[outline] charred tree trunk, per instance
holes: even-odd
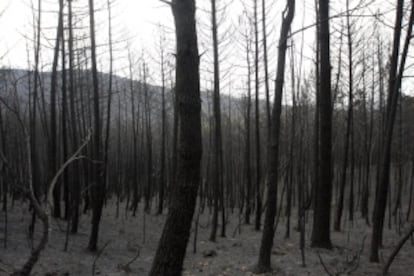
[[[319,156],[319,178],[316,184],[315,205],[313,227],[311,243],[312,247],[332,248],[330,237],[330,214],[331,210],[332,178],[332,160],[331,156],[332,140],[332,116],[331,93],[331,79],[330,56],[329,6],[329,0],[319,0],[319,5],[318,20],[320,27],[318,38],[319,44],[320,58],[319,62],[320,70],[319,78],[320,86],[319,96],[320,102],[320,126],[319,133],[320,137]]]
[[[139,202],[138,183],[138,139],[139,119],[137,115],[139,112],[139,102],[140,101],[136,102],[136,98],[134,84],[132,66],[132,58],[129,51],[128,53],[129,61],[129,72],[130,78],[129,83],[130,85],[131,103],[132,131],[133,147],[133,154],[132,188],[133,194],[131,210],[132,209],[133,216],[135,217]],[[136,105],[138,110],[136,112]],[[128,195],[129,197],[129,192]]]
[[[283,89],[285,70],[287,43],[288,35],[294,15],[295,7],[295,0],[289,0],[286,8],[284,12],[279,41],[278,63],[275,87],[275,99],[272,111],[271,137],[270,142],[268,145],[268,171],[267,184],[268,188],[267,197],[267,205],[265,217],[265,220],[258,262],[255,272],[262,273],[267,272],[271,270],[271,254],[273,243],[275,228],[275,222],[277,199],[277,185],[279,177],[279,172],[278,168],[279,164],[279,153],[280,131],[281,120],[282,102]]]
[[[57,154],[58,150],[57,141],[57,114],[56,107],[57,83],[57,78],[58,74],[57,71],[59,56],[60,43],[62,38],[63,26],[63,0],[59,0],[59,14],[57,31],[55,44],[54,55],[52,66],[51,86],[50,95],[50,136],[49,159],[49,180],[51,180],[55,174],[57,169]],[[61,185],[57,184],[54,189],[53,194],[53,202],[54,206],[53,213],[53,217],[58,218],[61,216],[60,193],[60,189]]]
[[[88,246],[88,250],[93,252],[97,250],[99,227],[104,200],[105,184],[102,178],[103,174],[103,161],[102,134],[100,112],[99,87],[96,56],[95,25],[94,12],[94,0],[89,0],[89,6],[90,28],[92,72],[93,86],[93,110],[94,118],[93,141],[93,156],[96,163],[93,165],[92,178],[92,227]]]
[[[270,93],[269,83],[268,54],[267,38],[268,36],[267,30],[266,13],[267,13],[266,6],[266,0],[262,0],[262,21],[263,43],[263,52],[264,72],[264,76],[266,100],[266,115],[267,123],[268,139],[270,139],[271,120]]]
[[[71,127],[72,149],[75,150],[78,148],[78,137],[77,118],[75,108],[75,89],[74,66],[74,53],[73,44],[74,40],[73,33],[73,29],[72,0],[69,0],[68,6],[68,10],[69,44],[69,85],[70,103]],[[71,200],[70,208],[68,212],[71,219],[71,232],[76,234],[78,230],[79,218],[79,208],[81,192],[80,177],[80,170],[79,163],[77,162],[72,165],[71,190],[70,188]]]
[[[225,204],[219,199],[222,198],[223,178],[223,159],[222,138],[221,117],[220,94],[220,77],[219,60],[218,37],[218,29],[216,15],[216,0],[211,0],[212,12],[212,34],[213,38],[214,60],[214,86],[213,99],[214,121],[214,159],[213,170],[214,174],[213,178],[214,202],[212,229],[210,237],[210,241],[216,241],[216,236],[218,221],[219,206]],[[225,220],[223,225],[225,228]]]
[[[161,121],[162,119],[161,126],[161,131],[160,164],[159,190],[158,214],[162,214],[164,206],[164,202],[166,183],[166,125],[166,113],[165,90],[165,79],[164,56],[164,50],[160,44],[161,58],[161,73],[162,89],[161,102],[162,107]]]
[[[349,76],[348,99],[348,108],[347,115],[345,140],[344,151],[344,156],[341,174],[339,196],[334,224],[334,231],[341,231],[341,220],[343,212],[344,198],[347,176],[350,151],[351,134],[352,130],[353,122],[353,52],[351,32],[351,27],[349,9],[349,0],[347,0],[346,4],[347,12],[347,25],[348,59],[348,72]],[[351,151],[353,151],[353,147],[351,145]],[[352,175],[350,181],[353,182]]]
[[[108,16],[108,22],[109,26],[108,26],[109,60],[109,73],[107,102],[106,117],[105,137],[104,148],[104,166],[103,179],[105,183],[105,187],[108,187],[108,165],[109,157],[110,125],[111,117],[112,99],[113,77],[113,56],[112,33],[112,17],[111,4],[110,0],[107,0]]]
[[[146,139],[147,158],[147,182],[145,188],[145,206],[144,208],[146,212],[150,213],[150,204],[152,196],[152,189],[153,167],[152,169],[153,164],[152,160],[153,156],[152,151],[152,132],[151,113],[151,109],[149,95],[147,80],[147,68],[145,62],[143,65],[143,74],[144,80],[143,78],[144,92],[144,110]]]
[[[396,21],[394,31],[394,36],[392,53],[390,62],[388,86],[388,91],[387,108],[385,130],[382,148],[380,174],[377,190],[374,208],[373,225],[373,230],[371,243],[370,258],[370,262],[379,262],[379,256],[378,251],[382,241],[382,237],[386,205],[390,178],[391,158],[391,149],[394,125],[395,120],[403,73],[411,39],[414,19],[414,1],[411,1],[411,12],[408,24],[407,34],[405,40],[403,51],[399,63],[399,53],[404,1],[398,0],[396,12]]]
[[[40,45],[41,19],[42,1],[38,0],[38,9],[36,34],[35,45],[35,60],[33,78],[34,78],[33,91],[29,91],[31,92],[30,123],[30,153],[32,176],[32,181],[33,191],[34,195],[37,200],[39,199],[40,185],[40,177],[39,160],[37,142],[37,113],[38,109],[37,104],[38,99],[39,71]],[[36,213],[33,209],[32,219],[31,223],[29,227],[29,236],[33,237],[34,230],[36,217]]]
[[[194,0],[173,0],[171,4],[176,27],[177,50],[176,57],[176,90],[178,99],[179,133],[179,143],[177,171],[177,182],[172,195],[171,204],[164,228],[152,266],[150,275],[181,275],[182,266],[190,233],[191,224],[196,204],[197,191],[200,180],[200,165],[202,153],[201,132],[201,115],[199,68],[199,58],[195,18],[195,12],[196,8]]]
[[[256,204],[255,229],[258,231],[261,227],[262,202],[261,195],[261,149],[260,145],[261,141],[260,134],[260,121],[259,98],[259,47],[258,14],[258,0],[254,0],[254,21],[255,43],[255,99],[255,142],[256,158],[255,162],[256,172],[256,190],[255,188]]]
[[[251,73],[250,50],[250,43],[246,37],[246,55],[248,72],[247,89],[247,110],[245,118],[246,131],[245,146],[245,160],[244,162],[246,178],[246,189],[245,193],[246,201],[245,218],[244,220],[246,224],[250,224],[251,204],[252,204],[251,199],[252,186],[251,163],[251,105]]]

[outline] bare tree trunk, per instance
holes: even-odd
[[[32,95],[31,94],[30,131],[30,152],[32,176],[32,181],[34,195],[37,200],[39,198],[40,186],[40,176],[38,151],[37,142],[37,111],[38,91],[39,69],[39,64],[40,50],[41,42],[40,44],[41,21],[42,1],[38,0],[38,8],[36,35],[34,50],[35,50],[34,78],[33,91],[30,91]],[[32,238],[34,230],[36,217],[36,212],[33,211],[32,219],[31,223],[29,227],[29,234]]]
[[[348,168],[349,159],[349,155],[354,153],[349,151],[350,145],[352,132],[353,120],[353,59],[353,50],[351,28],[350,16],[349,7],[349,0],[346,1],[347,19],[347,27],[348,61],[349,86],[348,89],[348,107],[345,139],[344,152],[344,156],[341,174],[339,196],[334,224],[334,231],[341,231],[341,220],[343,212],[344,197]],[[354,182],[351,176],[350,183]],[[351,145],[351,151],[354,149]]]
[[[176,88],[178,100],[179,132],[179,146],[177,170],[177,180],[172,197],[171,204],[164,228],[152,266],[150,275],[181,275],[183,262],[190,233],[191,224],[196,204],[197,191],[200,180],[200,165],[202,153],[201,132],[201,123],[200,110],[201,112],[199,73],[199,58],[195,18],[195,12],[196,8],[194,0],[173,0],[171,4],[176,27],[177,50],[176,57]]]
[[[320,162],[319,158],[320,136],[319,130],[320,128],[320,42],[319,38],[320,28],[320,24],[316,24],[316,53],[315,72],[315,76],[316,81],[315,86],[315,109],[314,120],[315,128],[314,126],[313,153],[314,158],[313,163],[313,175],[311,191],[311,198],[313,205],[313,209],[315,209],[317,203],[316,196],[316,192],[318,184],[319,178],[319,170]],[[316,18],[319,19],[319,15],[318,0],[315,0],[315,8]]]
[[[365,141],[365,156],[366,160],[365,177],[363,184],[361,195],[361,214],[363,218],[365,218],[367,224],[369,225],[369,218],[368,214],[369,208],[370,186],[371,179],[370,174],[371,176],[371,162],[373,134],[374,118],[374,111],[375,89],[375,70],[372,70],[372,80],[370,108],[370,113],[369,124],[368,121],[368,117],[369,116],[365,115],[365,126],[366,130]],[[372,68],[374,68],[375,62],[375,58],[373,55],[372,60]],[[364,113],[367,114],[367,109],[364,103]]]
[[[292,107],[290,116],[291,118],[290,126],[291,130],[290,138],[288,166],[287,170],[288,182],[286,183],[287,187],[286,208],[286,227],[285,238],[290,238],[290,231],[292,207],[292,197],[295,198],[293,194],[295,181],[294,182],[295,176],[294,172],[295,166],[296,132],[296,96],[295,73],[295,60],[294,56],[295,52],[294,42],[292,41],[290,52],[291,85],[292,103]],[[300,207],[300,199],[298,205]],[[298,206],[298,211],[300,208]]]
[[[49,179],[52,179],[56,171],[57,167],[57,131],[56,106],[57,84],[57,71],[60,45],[61,37],[63,30],[63,0],[59,0],[59,14],[57,31],[55,44],[54,55],[52,66],[51,84],[50,97],[50,134],[49,157]],[[59,218],[61,214],[60,205],[60,186],[56,185],[54,190],[53,199],[54,202],[53,217]]]
[[[144,96],[144,113],[146,134],[147,164],[147,182],[145,188],[145,206],[144,208],[146,212],[150,213],[150,203],[152,196],[152,189],[153,167],[152,169],[153,164],[152,160],[153,156],[152,151],[152,136],[151,109],[149,95],[147,80],[147,67],[144,61],[143,68],[143,74]]]
[[[331,93],[330,43],[329,18],[329,0],[319,0],[319,6],[318,21],[320,25],[320,30],[318,38],[319,42],[320,60],[319,59],[320,69],[320,90],[319,94],[320,102],[320,127],[319,131],[320,135],[319,158],[319,178],[316,185],[315,204],[313,227],[311,243],[312,247],[332,248],[330,237],[330,215],[331,209],[332,181],[332,160],[331,156],[332,142],[332,116]]]
[[[105,135],[104,150],[104,166],[103,179],[105,183],[105,187],[108,187],[108,170],[109,152],[110,130],[111,113],[112,99],[113,77],[113,56],[112,33],[112,19],[111,4],[110,0],[107,0],[108,16],[108,32],[109,54],[109,73],[107,102],[106,119]]]
[[[411,160],[411,168],[410,183],[409,194],[408,205],[407,210],[406,219],[408,222],[411,218],[411,214],[413,206],[414,206],[413,201],[414,182],[414,158],[412,155]]]
[[[91,52],[93,87],[93,112],[94,116],[93,155],[94,159],[97,163],[93,165],[92,180],[92,204],[93,208],[92,217],[92,228],[88,246],[88,250],[95,252],[97,249],[99,227],[104,200],[105,188],[105,184],[102,178],[103,174],[103,163],[102,133],[100,113],[99,88],[96,55],[95,28],[94,9],[94,0],[89,0],[90,33],[91,45]]]
[[[246,37],[246,55],[248,72],[247,89],[247,93],[248,93],[246,101],[247,101],[247,113],[245,119],[246,130],[245,149],[245,161],[246,185],[246,190],[245,194],[246,198],[245,223],[250,225],[251,203],[252,205],[251,198],[252,187],[251,164],[251,106],[251,73],[250,50],[250,42],[248,37]]]
[[[62,132],[62,160],[66,160],[68,156],[68,141],[67,136],[68,138],[67,128],[68,130],[67,123],[68,118],[67,101],[67,77],[66,60],[66,56],[65,35],[63,31],[61,36],[62,50],[62,67],[61,71],[62,75],[62,97],[61,120],[62,128],[61,126]],[[63,173],[62,181],[64,193],[65,209],[65,215],[68,208],[68,195],[69,175],[67,169]],[[60,194],[61,190],[55,191]]]
[[[279,153],[280,131],[281,119],[282,103],[283,87],[285,70],[287,43],[288,35],[294,15],[295,9],[295,0],[289,0],[286,8],[284,12],[279,41],[278,63],[275,87],[275,99],[272,111],[271,137],[270,142],[268,145],[268,159],[267,184],[268,188],[267,193],[267,205],[263,232],[257,267],[255,272],[260,273],[271,271],[271,254],[275,229],[275,222],[277,199],[277,185],[279,177],[279,173],[278,169],[279,163]]]
[[[73,45],[74,41],[73,32],[73,24],[72,5],[72,1],[69,1],[68,5],[68,9],[69,45],[69,83],[70,105],[71,124],[72,138],[72,148],[73,150],[77,149],[78,145],[78,129],[76,124],[77,120],[75,109],[75,93],[74,62],[74,52]],[[71,232],[76,234],[78,230],[79,216],[79,208],[81,192],[80,177],[80,168],[78,163],[72,164],[71,189],[71,200],[68,218],[68,220],[70,216],[72,222],[71,227]]]
[[[264,76],[266,99],[266,113],[267,123],[268,139],[270,138],[271,120],[270,99],[269,77],[268,60],[268,53],[267,38],[268,34],[267,32],[266,11],[267,13],[266,6],[266,0],[262,0],[262,21],[263,43],[263,50],[264,72]]]
[[[139,198],[138,187],[139,183],[138,178],[138,144],[139,120],[139,97],[137,102],[136,100],[133,75],[133,71],[132,69],[133,63],[131,54],[129,48],[128,52],[129,66],[129,75],[130,79],[129,82],[130,86],[131,104],[132,129],[133,147],[133,157],[132,186],[133,196],[131,209],[134,217],[138,208]],[[136,104],[138,110],[136,112]]]
[[[220,77],[219,60],[218,37],[218,29],[216,15],[216,0],[211,0],[212,12],[212,26],[214,57],[214,90],[213,99],[214,121],[214,161],[213,170],[214,174],[213,178],[214,200],[214,209],[213,214],[212,229],[210,237],[210,241],[216,241],[216,235],[218,220],[218,216],[220,205],[223,207],[224,203],[221,199],[223,195],[223,159],[222,138],[221,117],[220,94]],[[225,230],[225,220],[222,220],[222,226]],[[226,231],[222,231],[222,237],[225,232]],[[222,214],[224,214],[223,210]]]
[[[4,248],[7,249],[8,239],[8,212],[9,182],[7,168],[4,160],[2,160],[0,168],[1,175],[0,176],[0,183],[2,191],[2,208],[1,208],[4,213],[4,235],[3,240]],[[1,148],[0,153],[5,156],[7,148],[6,147],[7,141],[5,123],[3,115],[3,111],[0,107],[0,132],[1,142],[0,146]]]
[[[401,85],[405,64],[411,38],[414,19],[414,0],[411,4],[411,12],[408,24],[407,33],[402,54],[399,63],[399,53],[404,1],[398,0],[396,12],[396,21],[394,31],[394,38],[389,75],[387,109],[386,121],[383,145],[381,145],[382,148],[380,174],[374,208],[372,241],[371,239],[370,262],[378,262],[379,258],[378,251],[382,241],[383,228],[385,212],[387,200],[391,163],[391,149],[394,125]]]
[[[164,51],[163,46],[164,45],[160,44],[161,71],[162,91],[162,100],[161,104],[162,112],[161,118],[162,122],[161,131],[160,164],[159,192],[159,196],[158,209],[157,213],[162,214],[164,206],[164,202],[166,183],[166,143],[166,114],[165,91],[165,78]]]
[[[255,66],[255,142],[256,158],[255,162],[256,172],[256,187],[255,191],[256,199],[256,205],[255,228],[257,231],[260,230],[261,226],[262,202],[261,195],[261,149],[260,145],[261,141],[260,128],[259,92],[259,47],[258,14],[258,0],[254,0],[254,22],[255,44],[255,58],[254,62]]]

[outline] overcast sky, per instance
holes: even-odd
[[[170,10],[166,5],[158,1],[148,0],[113,0],[113,15],[114,37],[119,37],[120,33],[127,35],[138,42],[146,41],[153,37],[154,31],[158,22],[168,25],[172,18]],[[37,7],[37,0],[0,0],[0,12],[4,11],[0,19],[0,56],[7,52],[7,57],[1,62],[5,65],[10,61],[10,65],[25,66],[25,48],[26,40],[25,36],[32,38],[33,36],[32,26],[33,18],[31,7],[32,3]],[[57,23],[56,14],[51,12],[56,10],[57,6],[49,4],[56,1],[42,1],[44,13],[42,16],[42,25],[45,29],[44,33],[48,39],[52,39],[54,32],[51,32],[45,28],[56,28]],[[98,34],[101,37],[107,33],[105,27],[107,14],[106,11],[97,11]],[[106,7],[106,1],[99,0],[95,0],[96,9],[102,7]],[[82,5],[87,9],[87,1],[74,0],[74,6],[78,6]]]
[[[156,71],[157,45],[160,35],[160,25],[164,26],[166,33],[167,52],[172,56],[174,49],[173,21],[169,6],[157,0],[112,0],[113,28],[116,52],[115,67],[118,74],[127,75],[127,60],[129,47],[135,61],[144,52],[148,63],[152,66],[152,71]],[[24,68],[28,67],[27,56],[33,61],[33,53],[27,54],[27,45],[31,49],[33,45],[33,12],[31,6],[37,6],[39,0],[0,0],[0,66]],[[222,60],[222,75],[227,74],[223,86],[241,77],[246,71],[241,69],[245,64],[244,45],[240,38],[243,28],[240,17],[243,11],[242,0],[223,0],[227,3],[232,3],[219,17],[223,23],[221,29],[221,36],[224,40],[221,52]],[[208,86],[211,79],[211,43],[208,11],[210,7],[208,0],[198,0],[197,20],[200,51],[203,54],[201,68],[203,86]],[[43,0],[42,29],[42,65],[47,69],[53,55],[51,49],[54,43],[57,21],[57,1]],[[275,61],[281,14],[286,1],[276,0],[267,0],[268,11],[269,55],[271,62],[271,79],[276,68]],[[98,44],[102,45],[100,49],[99,63],[101,71],[106,71],[107,65],[107,34],[108,24],[106,6],[106,0],[95,0],[97,32]],[[379,23],[380,27],[387,31],[387,24],[392,25],[394,13],[392,9],[393,0],[362,0],[371,3],[366,9],[356,11],[354,15],[371,15],[377,12],[386,14],[381,18],[385,24]],[[303,42],[305,68],[312,68],[315,28],[310,28],[295,35],[295,50],[298,55]],[[292,30],[297,30],[314,23],[314,0],[297,0],[296,4],[297,8]],[[88,12],[86,0],[73,0],[75,14],[80,14],[79,18],[87,19],[87,15],[81,15]],[[331,15],[337,14],[345,9],[345,0],[331,1]],[[368,17],[359,19],[356,28],[371,29],[375,19]],[[332,25],[333,39],[333,52],[332,63],[335,64],[335,31],[339,28],[340,22],[344,18],[336,18]],[[246,8],[251,10],[253,0],[244,0]],[[85,19],[83,23],[77,23],[77,27],[82,25],[87,33],[88,23]],[[357,2],[361,0],[352,0],[351,7]],[[246,16],[242,16],[242,20],[246,21]],[[244,85],[239,85],[239,89],[243,89]],[[157,81],[155,76],[153,82]]]

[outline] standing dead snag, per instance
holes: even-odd
[[[319,92],[319,129],[315,130],[319,132],[319,137],[320,145],[317,152],[319,161],[318,172],[318,178],[315,184],[315,198],[314,216],[312,236],[312,247],[332,248],[330,237],[330,223],[332,184],[331,185],[332,177],[332,116],[331,93],[331,77],[330,54],[329,7],[329,0],[319,0],[318,21],[320,25],[318,35],[319,46],[317,51],[320,53],[319,64]]]
[[[274,222],[276,213],[277,195],[277,184],[279,176],[279,149],[280,135],[283,86],[284,80],[286,57],[287,43],[288,35],[294,15],[295,9],[295,0],[289,0],[283,15],[283,19],[279,41],[278,64],[277,69],[275,93],[275,100],[273,106],[272,114],[270,140],[268,146],[268,178],[267,206],[266,210],[264,227],[260,250],[258,263],[256,268],[256,272],[263,273],[271,270],[271,254],[275,229]]]
[[[400,92],[403,73],[411,39],[414,19],[414,0],[411,1],[411,10],[403,51],[399,61],[399,53],[402,23],[404,0],[399,0],[396,12],[396,20],[394,34],[393,48],[389,74],[388,93],[386,117],[384,138],[382,146],[380,165],[380,174],[374,208],[373,223],[373,230],[371,243],[370,258],[370,262],[379,262],[379,257],[378,253],[382,240],[385,211],[386,207],[391,166],[391,151],[394,125]]]
[[[99,85],[97,68],[96,53],[95,28],[94,9],[94,0],[89,0],[90,33],[91,45],[92,74],[93,82],[93,111],[94,117],[93,154],[94,160],[99,161],[99,162],[93,165],[92,190],[92,204],[93,208],[92,219],[92,226],[88,249],[93,252],[97,250],[99,227],[102,211],[104,201],[105,185],[103,178],[103,164],[100,162],[103,161],[102,131],[101,124],[99,98]]]
[[[37,139],[38,134],[37,131],[38,95],[39,83],[39,67],[40,51],[41,45],[40,41],[42,6],[42,1],[38,0],[37,13],[36,39],[35,43],[34,72],[33,71],[34,78],[33,91],[30,91],[29,97],[29,109],[30,125],[29,130],[30,154],[31,162],[30,160],[32,175],[32,185],[34,196],[38,198],[40,190],[39,158],[38,154]],[[35,226],[36,216],[36,212],[33,212],[32,221],[29,227],[29,234],[32,238]],[[29,83],[30,81],[30,74],[29,76]],[[30,90],[30,84],[28,89]]]
[[[175,186],[172,190],[172,196],[166,221],[150,273],[151,276],[160,275],[181,275],[182,266],[190,233],[191,224],[195,208],[197,192],[200,180],[200,163],[202,154],[201,133],[201,112],[199,69],[199,58],[195,18],[196,5],[194,0],[173,0],[171,5],[176,27],[176,89],[179,126],[178,137],[177,172]]]
[[[52,67],[51,83],[50,94],[50,126],[49,155],[48,155],[50,179],[52,179],[52,177],[55,173],[57,168],[57,150],[58,146],[57,142],[58,138],[57,128],[58,130],[57,117],[56,103],[57,89],[58,65],[60,45],[63,29],[63,0],[59,0],[59,11],[58,24],[55,45],[53,62]],[[53,198],[55,207],[53,211],[53,216],[56,218],[60,217],[61,213],[60,206],[60,191],[59,187],[55,187]]]
[[[255,140],[255,144],[256,154],[255,158],[256,174],[256,184],[255,188],[256,204],[255,230],[260,230],[261,224],[262,205],[261,188],[262,177],[261,174],[262,173],[261,168],[262,161],[261,160],[261,149],[260,145],[261,141],[260,128],[259,92],[259,49],[258,12],[258,0],[254,0],[254,33],[255,55],[254,59],[255,77]]]
[[[214,138],[213,142],[214,148],[213,177],[212,181],[213,183],[213,194],[214,206],[212,222],[212,228],[210,236],[210,241],[216,242],[216,235],[218,224],[218,215],[220,204],[222,209],[222,216],[224,216],[224,209],[223,194],[223,187],[224,183],[223,178],[223,172],[224,168],[223,159],[222,133],[221,120],[220,88],[219,44],[218,43],[218,32],[217,13],[216,0],[211,0],[212,13],[212,32],[213,40],[214,62],[214,80],[213,103],[214,125]],[[225,236],[225,218],[222,221],[222,236]]]

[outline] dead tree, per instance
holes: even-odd
[[[159,52],[160,50],[160,59],[161,85],[161,110],[162,108],[161,115],[161,135],[160,158],[160,173],[158,185],[159,191],[159,195],[158,208],[157,213],[162,214],[164,207],[164,203],[165,191],[167,182],[166,167],[166,127],[167,129],[166,105],[165,92],[166,88],[165,55],[165,51],[164,47],[165,37],[162,36],[160,39]]]
[[[78,146],[78,132],[76,111],[75,104],[75,87],[74,64],[74,46],[73,23],[72,4],[72,0],[69,0],[68,5],[68,23],[69,35],[68,39],[69,53],[69,90],[70,102],[69,100],[71,135],[72,149],[76,149]],[[79,209],[81,193],[80,176],[80,168],[78,162],[72,165],[71,175],[70,202],[66,205],[70,209],[64,211],[67,216],[67,220],[71,219],[71,232],[76,234],[78,230],[79,218]]]
[[[177,44],[176,55],[176,88],[178,108],[179,134],[177,173],[177,180],[173,189],[169,211],[163,231],[155,256],[150,273],[150,275],[180,275],[190,233],[191,224],[195,208],[198,187],[200,180],[200,165],[202,153],[201,132],[201,115],[199,64],[199,58],[195,18],[195,0],[172,0],[171,5],[175,23]]]
[[[95,252],[97,249],[99,227],[104,200],[105,188],[105,183],[102,178],[103,174],[103,159],[102,134],[99,97],[99,84],[97,68],[96,51],[95,31],[94,0],[89,0],[90,35],[91,45],[91,59],[93,86],[93,111],[94,117],[93,140],[93,158],[95,162],[93,165],[91,189],[92,191],[92,225],[90,237],[88,245],[88,250]]]
[[[268,149],[267,186],[267,205],[265,217],[265,220],[258,262],[255,272],[260,273],[271,271],[271,254],[273,243],[275,228],[275,222],[277,199],[277,185],[279,178],[279,152],[280,136],[281,120],[282,104],[286,57],[288,34],[293,20],[295,9],[295,0],[289,0],[283,14],[283,18],[278,48],[278,61],[275,88],[275,99],[272,110],[270,142],[269,140]]]
[[[353,78],[353,63],[353,43],[352,38],[350,17],[349,4],[349,0],[347,0],[346,3],[347,17],[346,15],[347,23],[347,33],[348,55],[348,72],[349,76],[348,99],[348,107],[346,123],[346,129],[344,151],[344,156],[340,180],[339,197],[337,204],[336,214],[334,224],[334,231],[340,231],[341,227],[341,220],[343,212],[344,197],[346,184],[349,159],[349,155],[354,153],[349,154],[350,150],[350,143],[353,143],[353,128],[352,130],[353,122],[353,87],[354,83]],[[350,183],[351,181],[351,190],[353,186],[353,176],[351,172]],[[353,146],[351,146],[351,151],[353,150]],[[353,168],[350,169],[353,171]]]
[[[259,37],[258,24],[259,26],[258,17],[258,0],[254,0],[254,28],[255,56],[254,60],[255,76],[255,144],[256,156],[255,160],[256,174],[256,187],[255,191],[256,199],[256,205],[255,228],[256,230],[260,230],[261,224],[262,205],[261,188],[261,183],[262,179],[261,174],[261,150],[260,143],[261,145],[260,125],[259,94]]]
[[[311,242],[311,246],[316,247],[331,248],[330,233],[331,200],[332,188],[332,160],[331,156],[332,140],[332,116],[331,93],[331,76],[330,53],[329,8],[329,0],[319,0],[318,23],[320,29],[318,35],[319,46],[318,51],[320,52],[319,63],[319,75],[317,76],[319,80],[319,117],[320,123],[319,134],[320,143],[318,152],[319,158],[319,166],[318,178],[316,183],[313,228]]]
[[[33,175],[32,176],[33,193],[36,199],[40,198],[39,197],[40,187],[40,177],[39,160],[37,142],[37,113],[38,109],[37,104],[38,100],[39,70],[39,65],[41,41],[40,42],[41,36],[41,23],[42,5],[42,1],[38,0],[37,15],[37,22],[35,36],[35,43],[34,50],[35,48],[34,66],[33,79],[34,77],[33,91],[30,91],[29,99],[30,103],[30,156],[31,160],[30,164]],[[29,234],[32,238],[34,230],[36,217],[36,212],[34,211],[32,216],[32,220],[29,229]],[[30,75],[29,80],[30,82]]]
[[[105,130],[104,153],[104,168],[103,179],[105,182],[105,186],[108,187],[108,170],[110,138],[111,117],[113,86],[113,53],[112,30],[112,11],[111,4],[110,0],[107,0],[108,18],[108,33],[109,55],[109,74],[107,99],[106,108],[106,123]]]
[[[217,15],[216,6],[216,0],[211,0],[212,31],[213,41],[214,63],[214,87],[213,96],[214,130],[214,145],[213,182],[214,204],[211,235],[210,236],[210,241],[216,241],[216,234],[218,222],[219,205],[225,203],[220,200],[222,196],[223,188],[223,156],[222,139],[221,116],[220,91],[220,75],[219,56],[218,33]],[[222,236],[225,236],[225,231],[222,231]],[[223,226],[225,226],[225,220],[223,220]],[[222,215],[224,215],[224,211],[223,209]]]
[[[56,171],[57,167],[57,116],[56,106],[57,84],[57,79],[58,75],[57,70],[58,65],[60,44],[63,30],[63,0],[59,0],[59,14],[57,31],[55,44],[54,55],[52,66],[51,84],[50,97],[50,136],[49,157],[49,168],[50,180]],[[60,205],[60,186],[56,185],[53,196],[54,204],[53,217],[59,218],[61,214]]]
[[[390,178],[391,158],[391,150],[394,126],[400,90],[411,38],[414,19],[414,1],[411,1],[411,11],[406,36],[402,53],[399,59],[400,40],[402,30],[403,12],[404,0],[398,0],[396,12],[396,20],[394,28],[394,38],[389,70],[388,91],[386,119],[384,138],[381,151],[380,175],[378,184],[374,208],[373,223],[373,230],[371,243],[370,258],[370,262],[379,262],[379,256],[378,251],[382,242],[382,238],[385,212]]]

